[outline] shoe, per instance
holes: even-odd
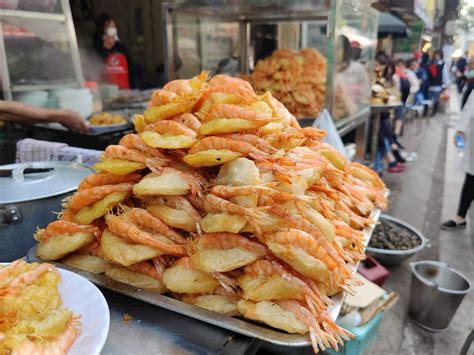
[[[398,136],[395,136],[394,139],[395,144],[400,148],[398,149],[405,150],[405,147],[400,143],[399,138]]]
[[[393,150],[392,152],[397,161],[401,164],[407,163],[405,162],[407,161],[403,158],[398,150],[397,148],[397,150]]]
[[[464,228],[468,225],[467,224],[465,220],[463,222],[457,223],[453,220],[451,219],[442,223],[440,228],[444,230],[454,230]]]
[[[388,168],[387,171],[390,173],[397,173],[404,172],[406,170],[406,166],[401,165],[403,164],[397,163],[397,165],[393,167]]]
[[[417,157],[417,153],[416,152],[412,152],[408,154],[405,158],[406,161],[408,162],[412,162],[416,161]]]

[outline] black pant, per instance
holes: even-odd
[[[474,82],[469,82],[462,98],[461,105],[461,110],[463,109],[471,93],[474,88]]]
[[[474,200],[474,175],[469,175],[471,174],[466,173],[466,175],[461,194],[460,205],[459,203],[458,213],[457,213],[459,217],[465,218],[472,201]]]
[[[458,89],[458,93],[462,93],[462,91],[467,79],[464,75],[462,75],[456,78],[456,84]]]

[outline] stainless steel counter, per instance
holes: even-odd
[[[136,355],[145,354],[200,354],[209,353],[232,354],[254,354],[261,343],[254,339],[236,334],[230,331],[157,307],[121,295],[102,288],[101,290],[106,298],[109,305],[111,318],[109,334],[102,352],[103,355],[109,355],[132,354]],[[123,318],[125,312],[134,318],[126,323]]]

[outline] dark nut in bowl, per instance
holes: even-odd
[[[374,230],[369,244],[366,251],[384,265],[395,265],[423,250],[427,246],[428,241],[421,232],[414,227],[396,218],[387,215],[381,214],[379,219],[379,223]]]

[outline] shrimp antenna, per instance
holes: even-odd
[[[70,202],[70,201],[74,195],[69,195],[71,196],[68,196],[62,199],[61,204],[61,206],[65,209],[67,209]]]
[[[121,215],[125,213],[131,209],[131,208],[121,203],[113,209],[109,209],[106,213],[106,215],[110,216],[113,215]]]

